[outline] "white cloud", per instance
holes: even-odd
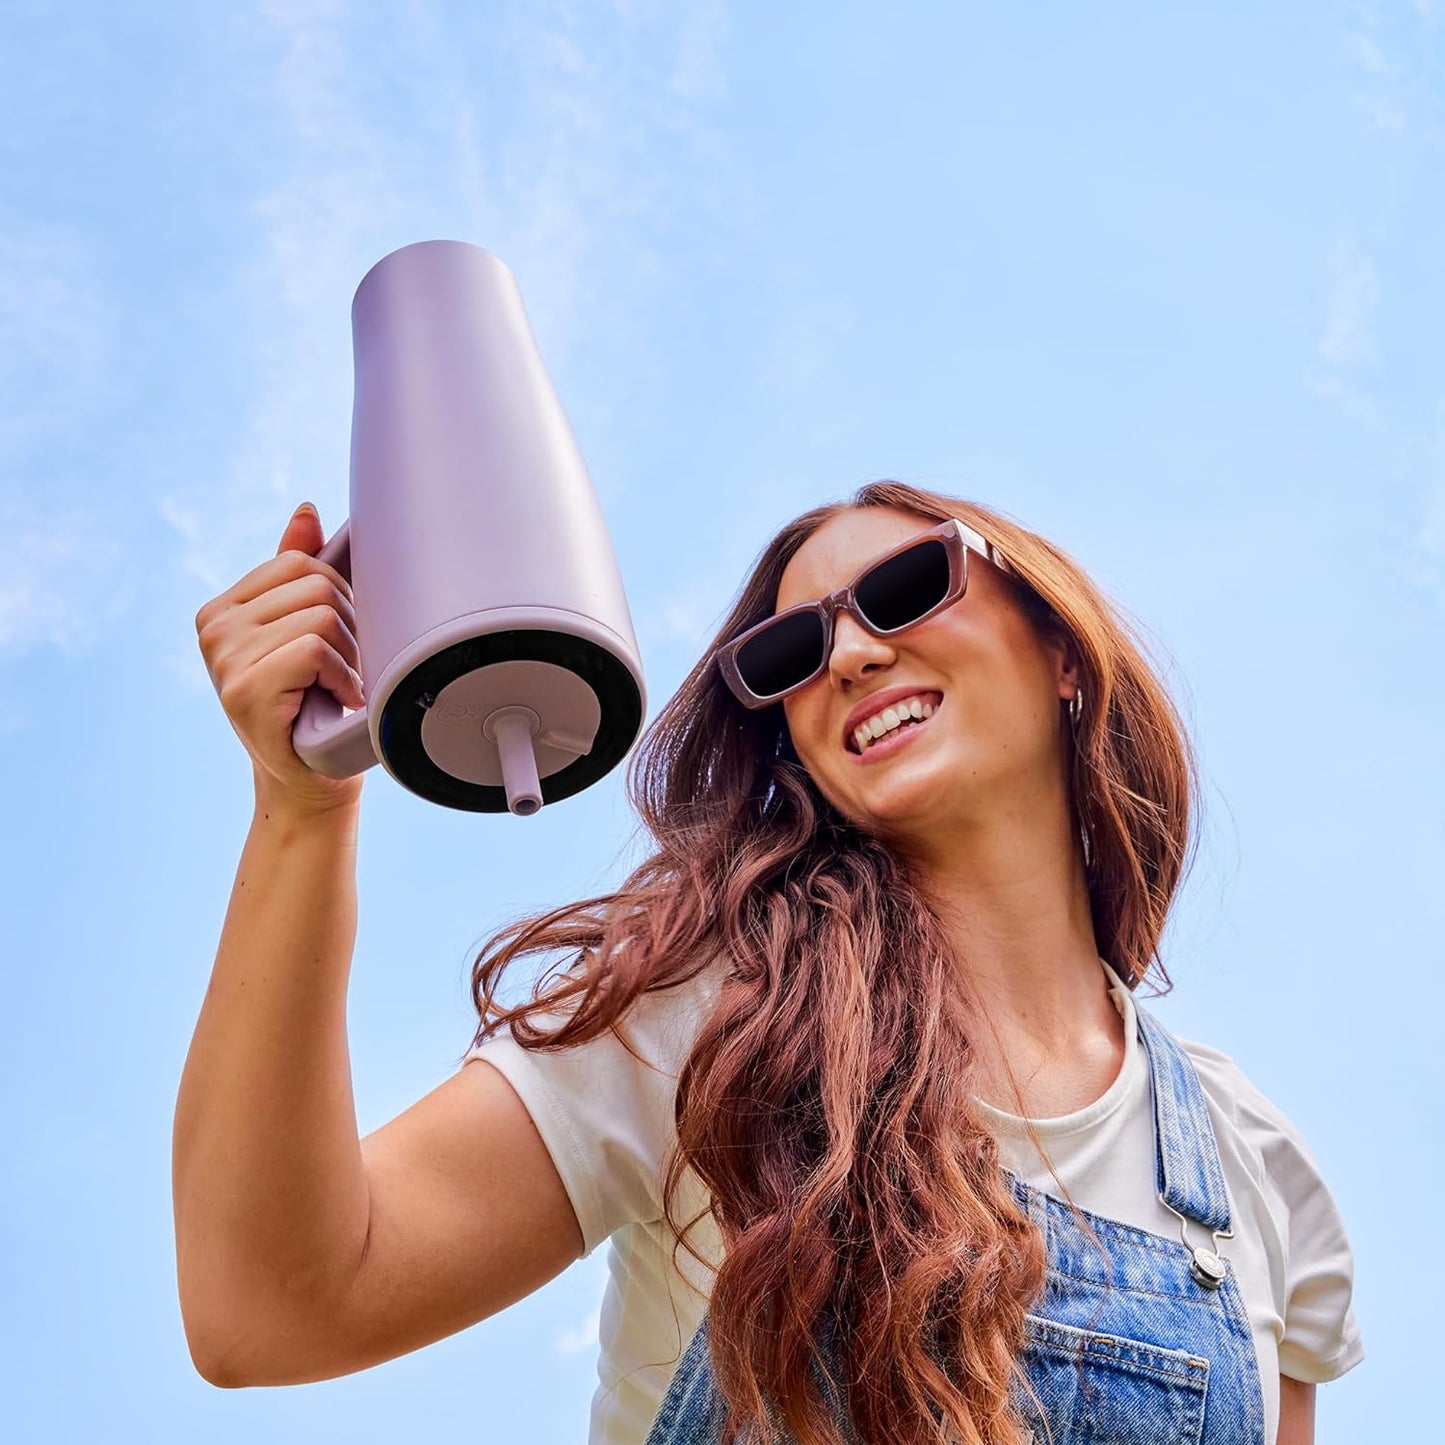
[[[1379,3],[1375,0],[1355,0],[1349,7],[1352,26],[1342,40],[1362,85],[1353,100],[1374,128],[1398,136],[1412,130],[1412,113],[1426,135],[1432,128],[1428,116],[1435,108],[1435,95],[1438,89],[1432,36],[1441,9],[1440,0],[1410,0],[1409,5]]]
[[[1357,383],[1356,374],[1377,360],[1373,323],[1380,288],[1372,261],[1348,238],[1343,238],[1336,246],[1331,263],[1331,281],[1325,309],[1325,319],[1308,382],[1314,393],[1333,401],[1357,420],[1372,421],[1378,413],[1374,398]]]
[[[1427,477],[1415,548],[1416,564],[1411,569],[1417,581],[1445,597],[1445,396],[1437,402],[1435,432],[1427,457]]]
[[[43,432],[68,422],[77,410],[91,399],[108,349],[109,317],[86,249],[74,234],[60,230],[0,223],[0,399],[0,446],[7,450],[33,442]]]
[[[123,559],[120,548],[94,513],[76,506],[40,514],[20,502],[0,502],[0,536],[4,539],[0,578],[0,650],[20,651],[43,643],[75,656],[92,647],[132,602],[133,590],[123,582]]]
[[[328,0],[274,2],[260,6],[281,44],[274,79],[274,96],[290,132],[294,150],[277,165],[282,179],[253,203],[259,226],[257,254],[249,271],[236,279],[236,309],[247,321],[236,338],[238,348],[251,351],[257,379],[250,419],[232,458],[201,484],[177,490],[159,500],[161,515],[182,538],[181,565],[213,595],[272,553],[294,505],[308,498],[318,503],[328,535],[345,518],[351,378],[349,296],[370,262],[379,236],[405,223],[404,188],[389,146],[348,98],[349,55],[340,28],[340,7]]]
[[[269,555],[294,505],[307,497],[318,503],[328,536],[345,516],[352,370],[349,306],[357,281],[380,256],[411,241],[446,235],[476,241],[501,255],[517,274],[547,367],[558,384],[579,339],[604,338],[613,356],[645,342],[646,302],[666,267],[657,236],[686,205],[676,173],[677,137],[720,167],[718,143],[699,118],[699,105],[722,90],[718,52],[725,16],[715,0],[680,6],[621,6],[616,13],[539,0],[439,17],[427,0],[414,0],[363,22],[329,1],[266,0],[260,9],[279,45],[272,84],[287,147],[273,165],[279,179],[255,204],[259,232],[253,269],[238,280],[238,306],[249,319],[237,346],[252,348],[257,382],[250,419],[229,461],[202,485],[172,489],[159,508],[179,540],[182,566],[213,595]],[[372,98],[380,54],[392,63],[385,108]],[[493,76],[506,75],[503,106]],[[659,136],[674,149],[653,155]],[[645,45],[631,32],[650,26]]]
[[[645,613],[638,621],[639,644],[648,654],[655,648],[680,643],[687,654],[695,654],[705,645],[721,620],[722,612],[718,602],[727,585],[735,585],[735,578],[725,582],[721,577],[708,576],[703,578],[694,577],[687,583],[648,606]]]
[[[1407,114],[1398,102],[1380,94],[1357,96],[1357,103],[1362,111],[1377,129],[1395,134],[1402,134],[1407,128]]]
[[[1368,258],[1349,239],[1338,242],[1332,261],[1332,283],[1328,300],[1325,326],[1318,348],[1319,357],[1330,366],[1340,368],[1355,366],[1370,362],[1375,356],[1372,321],[1379,289],[1374,267]]]
[[[558,1331],[554,1338],[554,1350],[559,1356],[570,1357],[596,1349],[599,1343],[600,1307],[575,1325]]]
[[[719,0],[704,0],[685,9],[677,56],[669,82],[669,89],[688,100],[715,100],[727,95],[727,87],[719,50],[728,30],[728,19],[725,7]]]
[[[1343,413],[1355,420],[1364,423],[1375,423],[1379,417],[1379,406],[1374,397],[1356,387],[1351,381],[1337,374],[1327,372],[1314,374],[1308,383],[1315,394],[1336,404]]]
[[[1376,76],[1382,76],[1391,73],[1391,68],[1376,42],[1371,37],[1361,34],[1353,33],[1346,36],[1346,45],[1355,60],[1366,73]]]
[[[92,418],[111,349],[112,316],[95,277],[88,251],[74,234],[54,228],[0,223],[0,653],[14,655],[47,645],[74,655],[89,649],[131,600],[106,496],[92,501],[64,458]],[[4,726],[16,726],[22,714],[12,709]]]
[[[1421,549],[1439,566],[1445,566],[1445,479],[1438,479],[1427,497],[1420,536]]]

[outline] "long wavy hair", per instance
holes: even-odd
[[[1072,738],[1072,794],[1098,949],[1132,990],[1148,975],[1161,994],[1172,986],[1158,952],[1167,912],[1192,852],[1196,770],[1180,718],[1127,620],[1063,551],[993,509],[884,480],[798,517],[767,544],[713,643],[645,734],[628,765],[627,792],[657,847],[618,890],[513,923],[492,936],[471,968],[480,1042],[507,1028],[523,1049],[573,1048],[613,1027],[641,995],[685,983],[721,953],[728,968],[677,1083],[676,1146],[664,1183],[665,1215],[678,1244],[710,1212],[724,1245],[709,1296],[710,1352],[727,1411],[725,1442],[769,1440],[780,1421],[801,1445],[842,1445],[844,1436],[819,1384],[832,1382],[863,1445],[921,1445],[948,1437],[967,1445],[1019,1445],[1026,1437],[1014,1394],[1028,1311],[1044,1284],[1045,1250],[1000,1170],[996,1143],[973,1106],[978,1005],[958,982],[968,971],[902,857],[840,814],[821,794],[793,750],[780,704],[750,712],[731,695],[712,658],[715,647],[773,612],[784,566],[815,529],[846,508],[892,507],[918,515],[921,527],[955,516],[998,545],[1022,580],[1025,605],[1039,628],[1062,628],[1077,648],[1085,703]],[[569,958],[538,976],[528,1003],[503,1007],[496,994],[505,969],[521,954],[546,951]],[[704,1215],[676,1218],[679,1182],[690,1165],[711,1198]]]

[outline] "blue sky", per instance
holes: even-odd
[[[478,3],[48,6],[11,0],[0,42],[0,529],[0,869],[8,1035],[0,1066],[5,1097],[0,1434],[15,1441],[566,1441],[586,1438],[602,1251],[503,1315],[418,1354],[343,1380],[287,1389],[218,1392],[191,1370],[176,1302],[169,1182],[171,1109],[250,815],[250,766],[211,691],[192,628],[198,606],[270,555],[295,504],[314,499],[329,534],[347,513],[351,292],[373,261],[409,241],[448,236],[487,245],[510,264],[593,475],[627,588],[655,714],[696,660],[767,537],[794,514],[878,476],[896,476],[998,505],[1072,551],[1147,628],[1196,736],[1207,792],[1202,851],[1168,939],[1176,992],[1153,1006],[1174,1030],[1226,1050],[1306,1133],[1351,1230],[1367,1362],[1320,1393],[1320,1442],[1407,1435],[1435,1368],[1425,1307],[1437,1231],[1413,1201],[1437,1198],[1445,853],[1440,636],[1445,617],[1445,188],[1445,6],[1435,0],[1189,7],[730,5],[718,0]],[[359,1122],[369,1133],[448,1076],[472,1034],[467,965],[482,939],[511,919],[616,885],[639,855],[622,771],[533,819],[462,814],[419,802],[378,769],[368,775],[361,828],[359,930],[348,1017]]]

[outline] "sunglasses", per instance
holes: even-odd
[[[954,518],[905,542],[869,564],[852,581],[823,599],[789,608],[752,627],[717,650],[718,665],[731,691],[749,710],[769,706],[823,674],[830,656],[836,611],[842,607],[874,636],[887,637],[916,625],[959,600],[967,590],[969,552],[973,552],[1007,573],[1012,571],[997,549],[977,532]]]

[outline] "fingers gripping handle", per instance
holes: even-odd
[[[368,709],[366,705],[344,717],[342,704],[326,689],[317,684],[306,689],[292,732],[293,749],[307,766],[325,776],[338,779],[354,776],[375,765],[378,760],[370,735]],[[335,568],[350,582],[350,519],[337,530],[316,555],[317,559]]]

